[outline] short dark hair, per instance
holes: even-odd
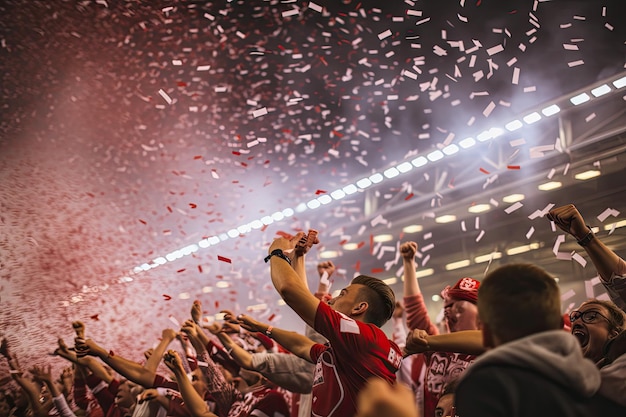
[[[508,264],[500,267],[488,274],[479,287],[478,308],[479,316],[482,323],[488,325],[494,337],[498,339],[501,344],[537,333],[550,330],[556,330],[562,328],[560,291],[556,282],[545,270],[537,266],[529,264]]]
[[[585,305],[592,304],[604,307],[608,311],[609,315],[608,319],[609,321],[609,332],[621,333],[624,329],[626,318],[623,311],[612,302],[610,301],[595,299],[591,299],[582,303],[581,306]]]
[[[364,286],[361,291],[361,294],[368,303],[369,307],[365,316],[366,321],[375,325],[381,327],[392,317],[395,306],[395,296],[393,290],[385,283],[380,279],[364,275],[359,275],[351,281],[351,284],[358,284]]]

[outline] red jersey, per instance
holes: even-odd
[[[335,311],[325,303],[321,302],[318,307],[315,319],[315,329],[330,341],[326,344],[317,344],[312,347],[310,353],[312,360],[316,361],[312,394],[312,416],[337,417],[352,417],[356,412],[357,395],[371,377],[378,377],[393,383],[402,359],[402,353],[396,344],[389,339],[381,329],[374,325],[361,322]]]
[[[424,390],[424,416],[434,415],[436,406],[441,395],[446,385],[454,380],[458,379],[462,375],[469,365],[475,361],[476,356],[465,354],[446,352],[425,352],[426,368]]]

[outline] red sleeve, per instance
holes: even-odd
[[[289,408],[285,400],[284,396],[274,389],[268,393],[254,406],[249,415],[252,416],[266,416],[270,417],[289,416]],[[258,410],[260,413],[254,413]]]
[[[439,334],[437,327],[431,322],[422,294],[417,294],[412,296],[408,296],[403,298],[405,309],[407,316],[407,325],[410,330],[416,329],[425,330],[430,335],[435,335]]]
[[[156,373],[155,378],[152,387],[154,388],[161,387],[168,388],[177,391],[179,390],[177,383],[173,381],[168,380],[162,376],[157,374]]]
[[[85,380],[81,377],[77,376],[80,374],[76,371],[74,380],[73,389],[74,400],[76,404],[79,408],[83,410],[87,410],[89,403],[87,396],[87,388]]]
[[[92,391],[95,398],[106,416],[110,408],[114,405],[115,397],[119,387],[120,383],[118,380],[113,379],[109,385],[105,388],[101,389],[96,389],[102,381],[101,379],[92,374],[86,378],[86,382]]]

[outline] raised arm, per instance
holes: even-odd
[[[468,330],[436,335],[430,335],[424,330],[415,329],[411,331],[407,337],[406,345],[404,349],[404,356],[432,351],[451,352],[479,355],[487,351],[483,345],[482,332],[479,330]]]
[[[243,314],[240,314],[237,318],[242,327],[247,330],[264,333],[273,339],[285,348],[297,356],[310,362],[313,362],[310,355],[311,347],[317,343],[307,337],[298,333],[276,328],[270,325],[257,321],[251,317]]]
[[[53,380],[51,372],[51,367],[50,365],[46,371],[41,367],[35,366],[29,371],[37,381],[46,385],[52,397],[53,402],[61,417],[77,417],[71,410],[64,395],[61,393]]]
[[[604,244],[601,240],[594,236],[590,228],[586,225],[585,221],[580,213],[573,204],[560,207],[551,210],[548,214],[548,219],[553,221],[561,229],[575,238],[588,254],[602,279],[608,282],[614,274],[619,275],[626,274],[626,262]]]
[[[285,253],[293,250],[297,241],[302,236],[301,232],[292,239],[279,238],[275,239],[269,249],[270,257],[269,258],[272,282],[284,301],[309,325],[313,327],[316,313],[320,300],[313,295],[309,290],[307,286],[294,270],[288,261],[277,255],[272,255],[272,253]]]
[[[187,376],[183,367],[181,359],[176,351],[170,350],[164,355],[164,361],[166,365],[174,374],[178,383],[179,391],[192,417],[218,417],[217,415],[209,411],[207,405],[204,400],[195,389]]]

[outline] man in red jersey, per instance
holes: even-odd
[[[272,282],[283,299],[304,321],[329,340],[328,344],[318,344],[300,334],[270,327],[255,330],[263,331],[292,352],[316,364],[313,382],[312,416],[339,417],[353,416],[356,412],[356,401],[359,392],[370,378],[378,377],[392,384],[395,380],[395,373],[399,367],[402,355],[397,345],[389,340],[380,328],[391,318],[395,304],[395,297],[392,289],[379,279],[362,275],[357,277],[335,297],[326,303],[322,302],[309,291],[301,276],[292,268],[290,254],[304,234],[300,233],[292,239],[278,238],[272,244],[265,262],[270,262]],[[249,317],[240,317],[251,327]]]

